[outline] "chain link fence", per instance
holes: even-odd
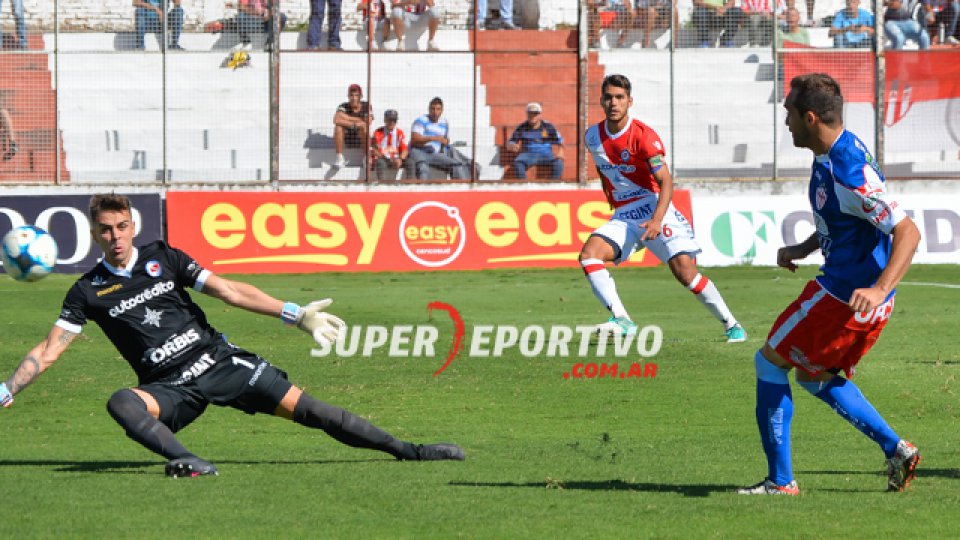
[[[463,0],[398,7],[344,0],[338,37],[311,21],[310,1],[211,3],[200,0],[160,3],[152,10],[113,0],[95,6],[45,0],[14,1],[0,5],[3,34],[0,65],[0,184],[192,186],[238,185],[274,190],[289,185],[363,186],[414,183],[484,184],[582,183],[598,176],[581,143],[583,130],[602,119],[598,91],[604,75],[621,72],[633,81],[634,115],[655,129],[667,146],[668,159],[678,179],[773,179],[806,177],[810,152],[796,149],[784,124],[783,96],[792,76],[812,71],[829,73],[840,82],[846,100],[845,123],[871,146],[891,177],[957,177],[960,164],[960,53],[948,3],[928,2],[920,13],[891,29],[881,4],[816,0],[801,3],[740,0],[734,3],[588,0],[488,0],[482,19],[476,3]],[[424,152],[415,134],[432,133],[434,98],[439,98],[448,130],[437,152]],[[258,18],[245,15],[250,4],[268,7]]]

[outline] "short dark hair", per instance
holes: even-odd
[[[432,105],[437,104],[443,106],[443,102],[441,98],[439,97],[434,97],[429,103],[430,106],[434,106]]]
[[[809,111],[817,115],[823,123],[829,126],[836,126],[842,122],[843,104],[843,99],[839,85],[831,76],[821,73],[811,73],[797,76],[792,79],[790,85],[790,104],[802,115]]]
[[[618,74],[613,74],[605,77],[601,87],[602,92],[606,92],[607,86],[612,86],[624,89],[629,97],[631,94],[632,86],[630,81],[626,76]]]
[[[105,211],[124,212],[130,212],[131,208],[131,204],[129,198],[123,195],[112,193],[106,193],[102,194],[96,194],[91,197],[89,204],[89,214],[92,221],[96,221],[100,213]]]

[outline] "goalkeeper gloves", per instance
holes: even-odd
[[[0,383],[0,403],[3,407],[7,407],[11,406],[14,400],[13,394],[9,390],[5,383]]]
[[[296,324],[298,328],[311,335],[318,344],[328,346],[333,344],[346,326],[344,321],[337,316],[322,311],[332,303],[330,298],[312,302],[303,307],[291,302],[284,303],[280,318],[287,324]]]

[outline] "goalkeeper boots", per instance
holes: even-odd
[[[186,458],[180,458],[172,460],[167,464],[165,469],[166,475],[174,478],[187,477],[195,477],[203,475],[218,475],[217,469],[213,464],[195,456]]]
[[[466,458],[463,450],[457,445],[450,443],[439,443],[435,444],[415,445],[415,449],[419,460],[423,461],[444,460],[455,460],[462,461]]]

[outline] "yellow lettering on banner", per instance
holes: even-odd
[[[525,227],[528,235],[533,243],[543,247],[548,247],[560,245],[570,245],[572,241],[572,232],[570,218],[570,208],[569,203],[560,203],[538,202],[530,207],[525,216]],[[541,221],[544,216],[551,216],[556,225],[554,232],[546,234],[541,227]]]
[[[577,221],[584,226],[588,228],[588,231],[578,233],[579,242],[585,242],[593,231],[610,219],[611,214],[608,203],[596,201],[597,202],[588,202],[580,205],[577,211]]]
[[[478,236],[484,243],[492,247],[505,247],[514,243],[518,237],[519,218],[511,206],[502,202],[491,202],[485,204],[477,210],[475,225]]]
[[[251,222],[252,233],[258,242],[264,247],[271,249],[275,249],[283,247],[294,247],[299,246],[299,230],[296,204],[288,204],[282,205],[275,203],[267,203],[258,207],[254,212]],[[280,234],[276,235],[270,233],[267,228],[267,222],[274,217],[279,217],[283,224]]]
[[[217,249],[233,249],[242,243],[245,237],[246,225],[242,211],[234,205],[227,203],[215,203],[204,210],[201,219],[201,233],[208,244]]]
[[[356,264],[370,264],[374,255],[390,208],[389,204],[384,203],[375,205],[373,215],[368,223],[363,210],[363,206],[359,204],[348,204],[347,208],[353,221],[362,242],[362,247],[357,259]]]
[[[459,231],[459,226],[445,226],[444,228],[446,232],[446,236],[449,240],[449,244],[456,244],[457,240],[456,241]]]
[[[339,205],[331,203],[316,203],[307,207],[304,214],[306,224],[320,233],[306,233],[304,237],[306,242],[311,246],[323,249],[329,249],[341,247],[347,241],[347,230],[342,224],[324,216],[339,217],[344,216],[343,208]]]

